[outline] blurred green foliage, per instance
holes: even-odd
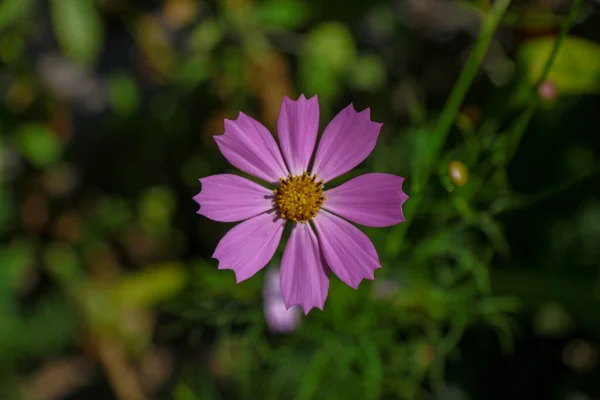
[[[93,0],[52,0],[50,6],[53,27],[56,37],[67,56],[75,62],[86,63],[90,63],[94,61],[100,48],[102,39],[102,24]]]
[[[366,2],[279,0],[165,0],[148,3],[130,0],[5,0],[0,3],[0,309],[0,399],[284,398],[305,399],[524,398],[592,398],[600,393],[599,263],[600,215],[597,112],[600,77],[599,17],[595,5],[583,2],[405,0]],[[244,110],[273,130],[283,96],[319,95],[322,126],[350,101],[359,109],[370,107],[373,119],[385,123],[377,148],[364,164],[334,184],[367,171],[388,172],[407,177],[403,188],[411,197],[404,207],[407,222],[387,229],[364,229],[377,247],[383,268],[355,291],[333,278],[324,311],[313,310],[292,333],[276,335],[265,320],[263,272],[237,286],[232,271],[218,271],[211,252],[229,227],[195,215],[200,176],[235,171],[218,152],[211,136],[223,132],[223,121]],[[281,250],[269,266],[277,268]]]

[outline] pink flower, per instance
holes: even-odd
[[[374,270],[381,267],[375,247],[366,235],[346,220],[370,227],[390,226],[405,221],[401,207],[408,197],[402,190],[403,178],[391,174],[373,173],[356,177],[332,189],[324,190],[325,183],[349,171],[365,160],[374,148],[382,125],[371,121],[369,108],[357,114],[351,104],[343,110],[325,127],[310,169],[311,158],[316,142],[319,123],[319,109],[317,96],[310,99],[301,96],[296,102],[284,97],[278,120],[278,133],[281,151],[271,133],[260,123],[242,112],[235,121],[225,120],[225,134],[214,137],[220,151],[233,166],[274,186],[273,191],[240,176],[229,174],[214,175],[200,179],[202,191],[193,198],[200,206],[198,213],[216,221],[225,222],[243,221],[228,232],[220,241],[213,255],[219,262],[218,269],[232,269],[238,283],[252,277],[271,260],[279,244],[286,222],[292,221],[291,235],[282,257],[280,283],[286,308],[299,304],[307,314],[314,306],[322,310],[328,293],[330,270],[355,290],[363,279],[374,279]]]
[[[281,333],[283,334],[290,333],[296,329],[300,322],[300,310],[297,306],[287,307],[283,299],[280,287],[280,274],[278,270],[273,268],[268,270],[265,275],[265,282],[263,292],[263,296],[265,319],[270,330],[274,333]]]
[[[549,80],[544,80],[538,88],[538,93],[540,97],[544,100],[549,101],[554,100],[557,96],[557,89],[555,85]]]

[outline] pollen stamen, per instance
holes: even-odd
[[[317,175],[312,176],[306,172],[301,175],[294,176],[288,175],[287,179],[280,178],[280,185],[278,189],[274,189],[275,198],[281,218],[286,218],[292,221],[297,222],[305,223],[313,218],[321,207],[326,199],[323,195],[322,187],[324,180],[316,181]]]

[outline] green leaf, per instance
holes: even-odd
[[[103,198],[98,201],[96,210],[94,212],[90,225],[101,232],[115,232],[122,228],[129,223],[133,217],[132,211],[129,208],[128,204],[122,198]]]
[[[309,94],[319,93],[319,99],[326,103],[339,91],[341,80],[349,71],[349,67],[353,64],[356,56],[356,51],[354,39],[345,25],[337,23],[325,23],[318,26],[309,33],[304,44],[303,54],[300,60],[300,74],[305,90]]]
[[[197,25],[190,34],[188,44],[191,49],[198,52],[207,53],[211,52],[219,42],[224,38],[225,30],[221,23],[212,19],[206,19]]]
[[[502,351],[507,354],[512,352],[514,347],[514,340],[515,332],[517,329],[517,324],[510,316],[503,314],[495,313],[497,314],[484,314],[483,318],[486,323],[493,327],[496,332]]]
[[[4,34],[0,41],[0,59],[4,62],[10,65],[18,62],[21,56],[24,52],[26,48],[26,43],[22,36],[15,34]]]
[[[414,193],[418,193],[424,189],[428,176],[428,172],[434,161],[433,150],[431,143],[432,132],[428,127],[415,129],[411,132],[412,142],[412,154],[411,161],[412,184],[411,191]]]
[[[171,297],[181,289],[186,279],[186,271],[183,265],[172,263],[158,266],[137,273],[125,278],[119,282],[116,293],[118,303],[124,306],[149,306]]]
[[[293,0],[271,0],[262,5],[258,8],[256,17],[261,26],[268,28],[287,30],[297,28],[303,25],[307,20],[310,12],[308,5],[304,2]]]
[[[18,286],[19,282],[33,261],[34,249],[32,243],[22,240],[16,240],[0,249],[0,296],[10,296]]]
[[[0,2],[0,29],[12,24],[16,24],[18,22],[32,10],[33,0],[4,0]]]
[[[187,88],[192,88],[208,80],[211,76],[212,71],[213,71],[211,59],[207,57],[193,57],[186,60],[178,66],[174,72],[174,80],[181,85]]]
[[[0,356],[0,362],[4,365],[16,360],[27,360],[42,359],[59,354],[74,341],[77,332],[76,315],[67,302],[65,296],[49,294],[38,300],[34,308],[21,317],[10,313],[6,314],[0,309],[0,317],[4,323],[0,326],[0,342],[3,346],[3,350]]]
[[[138,106],[138,91],[134,80],[127,73],[118,73],[111,76],[108,80],[109,95],[111,104],[116,113],[122,116],[128,116],[134,113]]]
[[[519,311],[521,306],[520,301],[516,297],[500,296],[493,297],[486,297],[481,299],[477,305],[478,312],[483,315],[491,315],[503,313],[514,313]]]
[[[596,67],[600,64],[600,45],[581,38],[566,36],[558,52],[547,79],[554,84],[559,95],[564,94],[572,94],[595,93],[600,92],[600,68]],[[524,43],[519,50],[518,59],[526,66],[529,83],[534,84],[539,78],[550,55],[556,39],[555,37],[544,37],[530,40]]]
[[[80,262],[74,250],[70,247],[65,245],[53,244],[46,249],[44,253],[44,258],[48,268],[55,278],[66,288],[73,286],[82,278],[81,267]]]
[[[358,89],[374,92],[382,88],[385,83],[387,75],[383,60],[379,56],[372,54],[368,54],[359,56],[352,68],[351,77],[351,84]]]
[[[27,158],[27,160],[37,167],[41,168],[46,167],[55,162],[60,158],[61,152],[61,144],[49,129],[43,125],[35,123],[31,123],[22,126],[17,135],[17,142],[23,155]]]
[[[52,21],[58,41],[66,55],[73,61],[86,65],[90,64],[94,61],[102,43],[102,25],[97,11],[92,0],[52,0],[50,4]]]
[[[175,206],[176,200],[171,190],[166,187],[154,187],[147,190],[140,201],[139,206],[139,214],[143,224],[149,231],[161,230],[169,224],[172,215],[175,210]]]
[[[373,341],[363,337],[360,341],[360,348],[364,356],[364,360],[360,363],[363,369],[363,384],[365,388],[365,399],[377,399],[381,398],[381,389],[384,376],[384,368],[378,349]]]
[[[508,257],[510,253],[510,248],[508,242],[503,233],[501,227],[497,221],[493,219],[490,215],[486,214],[481,214],[476,223],[483,233],[487,236],[489,241],[493,245],[494,249],[504,256]]]
[[[324,345],[321,349],[316,352],[310,363],[305,369],[305,373],[303,377],[303,382],[296,394],[296,400],[305,400],[314,398],[317,391],[328,366],[331,362],[333,355],[331,351]]]
[[[312,62],[337,72],[346,70],[350,64],[354,61],[356,52],[354,39],[346,26],[338,23],[325,23],[316,27],[308,36],[305,43],[305,57]]]

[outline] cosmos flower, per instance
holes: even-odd
[[[212,257],[219,261],[218,269],[233,269],[238,283],[251,277],[268,264],[279,245],[286,223],[291,222],[291,233],[281,261],[280,284],[286,308],[299,304],[307,314],[314,306],[322,310],[328,293],[330,271],[355,290],[363,279],[374,279],[374,270],[381,267],[375,247],[366,235],[348,221],[371,227],[391,226],[404,221],[402,206],[408,197],[402,190],[403,177],[382,173],[370,173],[356,177],[334,188],[325,190],[325,184],[359,165],[374,149],[382,124],[371,121],[369,109],[357,113],[351,104],[337,114],[324,130],[311,164],[319,126],[319,108],[317,96],[307,99],[302,95],[296,102],[285,97],[278,118],[278,134],[281,152],[272,134],[260,123],[242,112],[235,121],[225,120],[225,133],[214,138],[222,154],[233,166],[265,182],[274,189],[269,189],[245,178],[231,174],[221,174],[201,178],[201,192],[193,198],[200,206],[198,213],[212,220],[223,222],[243,221],[226,233],[219,243]]]
[[[280,272],[275,268],[269,268],[265,274],[265,281],[263,291],[263,296],[265,319],[268,326],[271,332],[285,334],[294,331],[300,323],[300,310],[297,306],[287,307],[283,299],[280,284]]]

